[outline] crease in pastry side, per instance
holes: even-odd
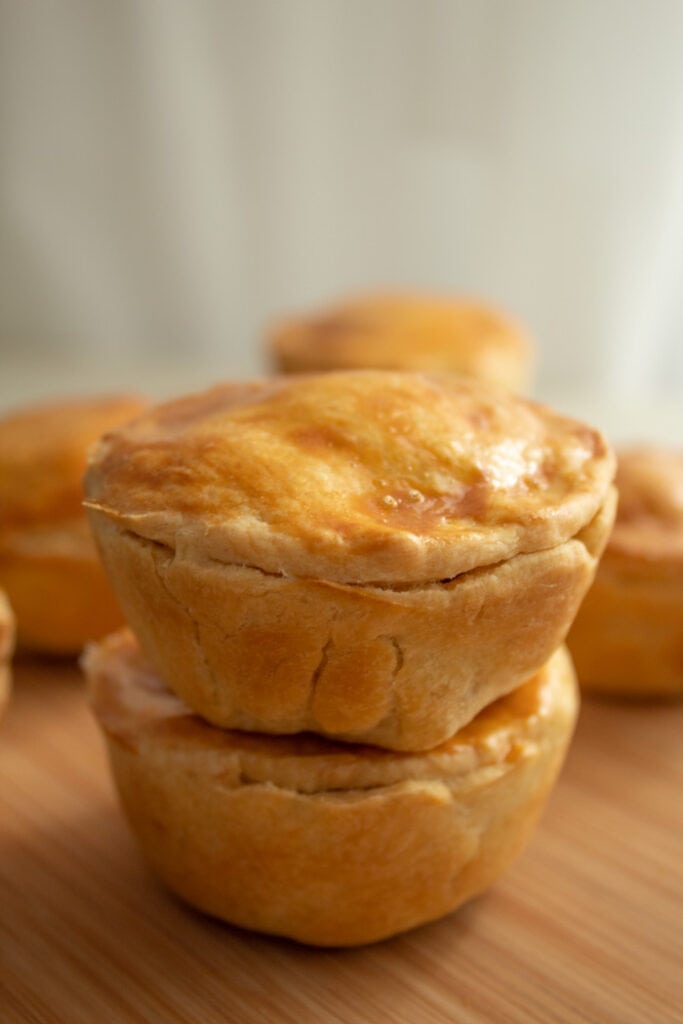
[[[334,642],[331,634],[325,641],[322,647],[320,659],[313,672],[311,677],[311,681],[307,712],[313,718],[313,708],[315,703],[319,681],[322,677],[330,657],[331,652],[334,646]]]
[[[440,777],[407,779],[384,784],[329,787],[318,790],[301,789],[273,781],[264,781],[240,774],[235,785],[228,785],[220,777],[214,777],[213,783],[234,790],[244,786],[256,789],[275,790],[304,799],[343,802],[352,802],[357,799],[367,799],[375,796],[379,799],[383,799],[393,794],[427,793],[432,797],[445,804],[456,800],[463,780],[456,778],[449,779]],[[511,768],[508,764],[485,766],[468,775],[466,780],[468,789],[492,784],[504,775]],[[535,757],[538,750],[530,746],[527,757]]]
[[[166,578],[156,557],[152,557],[151,561],[152,567],[159,585],[170,600],[175,602],[187,617],[192,625],[194,647],[197,655],[203,665],[205,673],[214,694],[218,692],[220,688],[216,680],[212,666],[206,656],[201,639],[201,625],[193,615],[188,605],[181,600],[171,589],[167,583]],[[159,548],[164,548],[170,555],[170,563],[175,557],[175,552],[170,548],[155,542],[150,542]]]

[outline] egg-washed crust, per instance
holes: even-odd
[[[84,487],[94,527],[100,515],[141,537],[162,543],[187,557],[193,553],[232,565],[249,565],[273,574],[353,583],[401,584],[449,579],[474,568],[560,544],[576,534],[597,514],[614,475],[614,457],[597,431],[540,406],[458,377],[373,371],[349,372],[220,385],[209,391],[161,405],[102,439],[92,455]]]
[[[561,764],[575,721],[578,700],[570,661],[559,651],[545,668],[513,694],[493,705],[446,743],[426,754],[402,754],[331,742],[313,736],[269,737],[216,729],[190,713],[143,662],[125,633],[89,650],[85,659],[94,711],[106,735],[115,778],[126,812],[148,860],[170,888],[193,905],[233,923],[319,945],[350,945],[373,942],[442,915],[489,887],[525,845]]]
[[[436,296],[386,293],[348,299],[314,313],[280,319],[269,332],[272,355],[278,366],[288,372],[359,368],[447,371],[455,371],[512,387],[523,387],[528,376],[532,353],[530,341],[522,329],[507,316],[487,305],[470,299],[450,299]]]
[[[0,534],[48,522],[53,522],[82,515],[82,479],[85,468],[88,448],[105,432],[140,413],[146,404],[141,398],[131,395],[110,395],[48,402],[23,407],[0,417]]]

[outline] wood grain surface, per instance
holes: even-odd
[[[578,731],[564,774],[529,849],[494,890],[445,920],[375,946],[351,951],[317,951],[223,926],[184,907],[157,885],[142,862],[116,804],[99,736],[84,703],[79,672],[67,665],[23,662],[15,670],[15,694],[0,732],[0,1021],[4,1024],[158,1024],[353,1022],[433,1024],[487,1022],[631,1024],[683,1022],[683,743],[683,706],[585,702]]]

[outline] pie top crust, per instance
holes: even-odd
[[[552,547],[574,537],[593,517],[604,501],[614,473],[614,457],[600,433],[549,409],[454,375],[405,374],[387,371],[350,371],[219,385],[212,390],[163,404],[103,438],[92,454],[86,481],[86,504],[95,518],[101,514],[133,534],[171,547],[178,556],[253,566],[267,573],[350,583],[411,583],[440,580],[529,551]]]

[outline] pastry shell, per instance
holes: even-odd
[[[588,689],[634,697],[671,697],[683,694],[683,453],[651,446],[625,449],[619,453],[617,478],[620,496],[616,522],[594,582],[580,610],[568,639],[582,685]]]
[[[459,373],[518,392],[526,391],[530,387],[533,356],[531,341],[521,327],[510,318],[486,304],[472,300],[403,293],[382,293],[352,298],[311,314],[282,318],[270,328],[268,338],[271,360],[276,370],[291,373],[361,368],[412,370]]]
[[[443,745],[424,754],[398,754],[373,748],[340,744],[309,735],[273,737],[217,729],[198,718],[168,690],[144,660],[130,635],[124,632],[88,649],[85,660],[93,709],[106,737],[114,776],[125,811],[149,863],[168,887],[190,904],[234,924],[323,946],[344,946],[373,942],[442,916],[491,885],[525,845],[560,768],[575,721],[577,698],[570,658],[560,649],[530,681],[490,707]]]
[[[612,456],[599,434],[540,407],[456,378],[361,371],[220,387],[161,407],[101,441],[85,481],[91,522],[115,590],[139,642],[169,686],[199,714],[219,726],[275,733],[311,732],[401,750],[429,749],[447,738],[493,700],[515,688],[541,666],[563,640],[590,581],[613,518]]]

